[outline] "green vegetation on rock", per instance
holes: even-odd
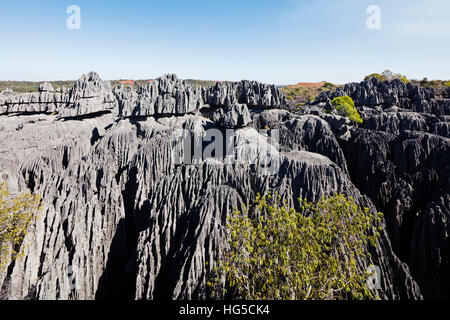
[[[343,96],[341,97],[337,97],[332,100],[331,103],[338,113],[338,114],[342,115],[346,117],[350,120],[357,123],[362,123],[363,121],[359,114],[351,97],[347,96]]]
[[[294,106],[300,103],[307,103],[315,100],[320,93],[326,91],[331,91],[335,90],[338,86],[329,82],[320,82],[318,83],[300,83],[296,85],[282,87],[281,90],[285,95],[290,104]]]
[[[352,199],[340,194],[330,197],[324,197],[316,203],[309,202],[305,199],[300,199],[301,211],[291,208],[277,196],[270,195],[261,197],[259,194],[250,210],[235,211],[228,219],[227,227],[229,240],[229,248],[219,260],[218,264],[208,282],[213,298],[223,298],[229,296],[240,299],[373,299],[379,298],[376,291],[369,289],[366,284],[371,275],[366,270],[371,263],[370,246],[376,246],[379,235],[382,213],[372,214],[368,208],[361,209]]]
[[[391,81],[395,79],[398,79],[405,83],[408,83],[409,81],[405,75],[400,74],[396,74],[389,70],[386,70],[381,73],[382,74],[377,73],[373,73],[367,76],[366,76],[364,80],[368,80],[372,78],[376,78],[380,81]]]
[[[429,80],[428,78],[424,78],[418,83],[423,87],[431,87],[435,89],[438,89],[442,87],[450,87],[450,81],[434,80]]]
[[[35,221],[37,214],[41,209],[41,198],[36,195],[31,195],[30,193],[26,192],[16,195],[12,195],[4,183],[0,184],[0,269],[3,270],[8,262],[12,259],[19,257],[21,252],[20,249],[24,238],[31,224]]]
[[[367,75],[364,79],[364,80],[368,80],[372,78],[375,78],[380,81],[384,81],[386,80],[381,74],[377,73],[373,73],[369,75]]]
[[[190,85],[202,87],[206,87],[206,88],[214,86],[217,82],[218,81],[205,80],[187,79],[186,78],[186,83]]]

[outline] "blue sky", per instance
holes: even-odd
[[[82,0],[58,1],[31,1],[16,0],[0,2],[0,80],[54,80],[77,79],[83,73],[94,70],[104,79],[141,79],[154,78],[166,73],[175,73],[182,78],[221,80],[236,80],[247,79],[279,84],[289,84],[301,81],[327,81],[342,83],[361,80],[364,75],[389,69],[412,78],[450,79],[450,1],[446,0],[369,0],[226,0],[144,1],[132,0],[86,1]],[[366,27],[367,7],[373,4],[381,8],[381,30],[370,30]],[[68,5],[78,5],[81,10],[81,30],[66,29]]]

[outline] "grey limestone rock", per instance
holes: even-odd
[[[191,86],[169,74],[136,89],[121,87],[112,90],[110,84],[92,73],[82,77],[68,93],[43,91],[36,95],[13,98],[10,93],[0,93],[0,104],[10,109],[13,99],[39,105],[40,94],[51,94],[59,116],[20,113],[0,115],[0,177],[17,190],[28,189],[43,196],[44,211],[25,239],[24,259],[19,259],[0,275],[0,289],[9,297],[47,299],[202,299],[207,297],[206,276],[212,269],[225,245],[224,228],[227,214],[234,208],[250,204],[256,194],[276,191],[293,207],[300,196],[317,201],[321,196],[343,193],[354,198],[359,204],[385,213],[386,219],[374,257],[382,272],[382,297],[388,299],[421,299],[424,292],[427,297],[449,297],[448,287],[439,285],[448,281],[448,181],[449,139],[445,137],[447,118],[442,114],[417,112],[405,105],[390,109],[392,105],[366,106],[367,110],[360,109],[365,121],[359,128],[343,118],[324,114],[319,107],[303,114],[294,114],[281,109],[287,100],[277,87],[253,82],[221,83],[207,89]],[[178,162],[191,152],[191,147],[178,143],[178,129],[187,130],[195,143],[203,143],[202,139],[212,129],[235,128],[232,153],[222,157],[205,154],[192,163]],[[352,85],[352,90],[368,101],[384,102],[386,97]],[[396,84],[387,90],[401,95],[414,89]],[[436,99],[426,92],[415,92],[427,103]],[[273,165],[276,170],[270,175],[261,163]],[[279,133],[279,145],[272,140]]]
[[[200,88],[188,85],[184,81],[177,78],[176,75],[166,75],[136,89],[129,87],[123,87],[117,88],[114,92],[119,102],[119,114],[122,117],[139,116],[164,115],[180,115],[188,113],[193,113],[203,107],[203,102]]]
[[[259,83],[255,81],[248,81],[244,80],[240,82],[224,83],[218,82],[213,87],[203,90],[203,98],[206,104],[213,106],[224,106],[234,104],[236,103],[245,104],[249,107],[253,107],[268,108],[277,106],[279,107],[288,103],[287,102],[286,98],[279,88],[274,85],[270,85]]]
[[[449,248],[442,237],[450,231],[450,226],[443,221],[448,221],[450,185],[449,159],[450,141],[448,137],[448,109],[450,101],[444,97],[440,97],[430,88],[423,88],[417,85],[405,84],[400,81],[378,82],[375,78],[358,84],[349,84],[333,93],[322,94],[315,106],[328,97],[349,94],[353,99],[364,121],[359,127],[351,126],[346,140],[337,136],[345,156],[347,166],[352,180],[361,192],[369,196],[379,210],[385,213],[388,233],[394,251],[400,259],[409,265],[412,275],[417,281],[426,298],[444,298],[450,296],[447,284],[450,278],[448,257],[450,253]],[[439,231],[431,232],[435,225],[439,225]]]
[[[102,112],[111,112],[115,109],[117,109],[117,101],[112,92],[110,82],[101,80],[98,74],[94,72],[90,72],[90,73],[83,75],[75,84],[71,90],[69,96],[69,100],[67,104],[61,107],[59,111],[59,116],[67,118],[68,117],[75,117]]]
[[[41,92],[53,92],[54,90],[52,85],[51,84],[51,83],[46,82],[41,84],[40,84],[38,89],[40,93]]]
[[[224,108],[219,108],[213,115],[213,121],[219,126],[225,128],[238,128],[246,126],[252,121],[251,115],[246,105],[244,104],[234,104],[228,106]]]

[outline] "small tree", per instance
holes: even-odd
[[[368,299],[378,298],[377,294],[365,286],[369,276],[362,265],[371,263],[371,256],[368,250],[369,246],[375,246],[378,235],[377,225],[381,220],[382,214],[372,215],[368,208],[362,209],[356,205],[353,199],[340,195],[322,199],[314,204],[302,199],[300,212],[288,207],[280,198],[262,197],[258,195],[253,208],[249,211],[235,211],[229,218],[228,224],[229,236],[229,249],[219,261],[208,284],[214,298],[223,298],[227,291],[224,287],[224,278],[234,298],[253,299]]]
[[[395,74],[390,70],[386,69],[388,70],[383,71],[381,75],[386,79],[390,81],[391,80],[395,78]]]
[[[22,193],[18,195],[12,195],[5,184],[1,182],[0,187],[0,269],[4,269],[9,257],[13,259],[19,257],[21,252],[20,249],[24,238],[30,226],[35,220],[38,212],[41,208],[41,198],[37,195],[33,195],[27,192]]]
[[[398,79],[405,83],[408,83],[409,81],[405,75],[400,74],[396,74],[394,73],[390,70],[386,70],[381,73],[382,74],[376,73],[375,73],[368,75],[364,78],[364,80],[368,80],[372,78],[377,78],[379,82],[380,81],[391,81],[395,79]]]
[[[369,75],[368,75],[363,79],[366,80],[370,80],[371,78],[375,78],[379,80],[380,81],[385,81],[386,79],[386,77],[378,73],[374,73]]]
[[[331,89],[330,90],[334,88],[335,86],[335,85],[329,82],[326,82],[321,86],[327,89]]]
[[[362,123],[363,121],[355,106],[354,102],[351,97],[347,96],[341,96],[343,97],[338,97],[334,98],[331,102],[332,105],[340,115],[342,115],[346,117],[350,120],[357,123]]]

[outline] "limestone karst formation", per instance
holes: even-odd
[[[11,263],[0,275],[1,290],[10,298],[47,299],[201,299],[206,297],[205,278],[223,247],[223,226],[228,212],[250,202],[257,192],[277,191],[293,206],[298,197],[306,197],[312,201],[337,192],[353,196],[360,204],[385,213],[386,221],[374,258],[381,269],[382,297],[393,299],[450,298],[450,223],[450,90],[438,96],[433,90],[398,81],[379,82],[375,79],[349,84],[333,92],[325,93],[299,111],[290,112],[282,91],[275,86],[248,81],[217,84],[209,88],[192,86],[172,75],[166,75],[137,88],[121,86],[115,88],[92,72],[81,77],[72,88],[55,89],[48,83],[42,84],[37,93],[15,94],[8,89],[0,93],[0,177],[13,190],[31,190],[43,196],[44,209],[35,226],[25,238],[24,258]],[[245,158],[257,155],[259,147],[272,148],[271,132],[279,132],[276,174],[268,174],[253,164],[230,164],[218,157],[200,158],[195,164],[174,162],[174,132],[183,128],[199,139],[211,128],[223,131],[234,128],[234,154]],[[323,112],[331,99],[342,95],[351,95],[364,122],[357,126],[341,116]],[[183,154],[189,151],[182,146],[178,151]]]

